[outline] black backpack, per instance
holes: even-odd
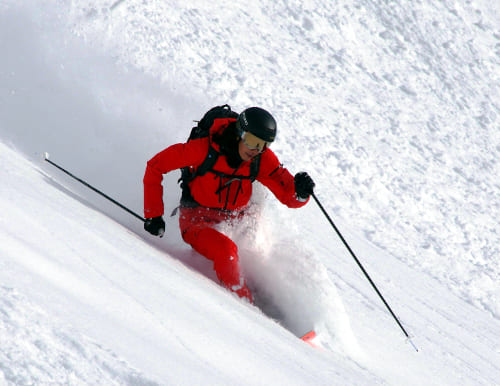
[[[188,183],[198,176],[202,176],[208,172],[212,172],[222,177],[226,176],[223,173],[212,170],[219,156],[219,152],[210,144],[209,150],[205,159],[199,167],[194,171],[189,167],[181,168],[181,177],[180,179],[182,192],[181,201],[181,205],[186,206],[199,206],[191,195]],[[238,118],[239,114],[232,110],[228,104],[220,106],[216,106],[207,111],[202,118],[192,129],[188,138],[188,142],[191,140],[210,136],[210,129],[213,125],[215,119],[228,118]],[[239,176],[231,175],[230,178],[249,179],[253,182],[256,178],[259,170],[260,162],[260,154],[252,160],[250,167],[250,176]]]

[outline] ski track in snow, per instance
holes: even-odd
[[[436,384],[493,385],[500,379],[500,238],[499,131],[500,97],[500,10],[496,2],[423,1],[406,5],[373,1],[303,2],[273,1],[204,3],[83,0],[57,1],[34,5],[8,1],[0,3],[0,132],[2,168],[0,190],[0,384],[204,384],[280,384]],[[273,147],[290,171],[308,170],[317,183],[317,194],[419,348],[416,354],[313,202],[299,211],[281,208],[270,194],[257,189],[254,215],[234,229],[224,229],[239,240],[242,262],[263,313],[238,302],[219,288],[210,264],[184,245],[177,230],[177,218],[167,218],[167,236],[161,240],[145,236],[140,223],[40,160],[44,150],[54,154],[54,159],[140,214],[142,203],[142,176],[147,159],[169,144],[184,140],[190,126],[209,106],[229,102],[236,110],[259,104],[275,114],[281,133]],[[314,325],[325,350],[312,352],[293,339]],[[167,216],[178,200],[177,175],[173,172],[164,181]]]

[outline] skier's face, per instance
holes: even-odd
[[[246,146],[243,140],[240,140],[238,145],[239,147],[239,154],[242,160],[245,161],[249,161],[260,153],[260,149],[251,149]]]
[[[270,143],[260,138],[249,132],[244,132],[241,137],[241,139],[239,142],[239,149],[240,157],[245,161],[247,161],[254,157],[261,152],[262,152],[268,147]]]

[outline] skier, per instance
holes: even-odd
[[[231,239],[216,229],[216,225],[242,217],[252,194],[252,183],[255,179],[264,185],[276,196],[279,201],[291,208],[299,208],[307,203],[315,185],[311,177],[304,171],[293,176],[283,167],[275,154],[269,147],[275,138],[277,130],[276,121],[270,113],[260,107],[252,107],[245,110],[236,118],[223,118],[215,119],[208,136],[173,145],[160,152],[148,161],[143,181],[144,185],[144,196],[145,230],[154,235],[162,237],[165,230],[162,180],[164,174],[176,169],[188,167],[195,171],[206,159],[211,147],[217,151],[217,160],[211,169],[202,175],[195,176],[192,180],[183,182],[184,187],[180,207],[179,224],[183,240],[195,250],[213,262],[217,277],[225,287],[253,304],[253,297],[240,271],[237,246]]]

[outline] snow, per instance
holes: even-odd
[[[500,5],[484,0],[460,2],[280,1],[190,1],[89,0],[7,1],[0,2],[0,322],[0,385],[48,384],[157,385],[170,384],[289,384],[494,385],[500,378],[500,186],[498,181],[500,152]],[[42,160],[45,152],[56,162],[136,212],[142,215],[142,178],[146,161],[166,146],[185,139],[193,121],[212,105],[230,103],[236,111],[256,104],[270,110],[278,120],[279,135],[272,147],[291,172],[307,170],[317,183],[316,194],[418,348],[415,352],[314,201],[299,210],[286,209],[258,185],[250,215],[226,232],[238,241],[243,268],[259,299],[259,308],[245,303],[219,286],[209,263],[181,241],[176,218],[168,215],[178,202],[177,172],[165,178],[166,236],[160,240],[144,232],[138,220]],[[314,327],[321,349],[314,349],[296,338]]]

